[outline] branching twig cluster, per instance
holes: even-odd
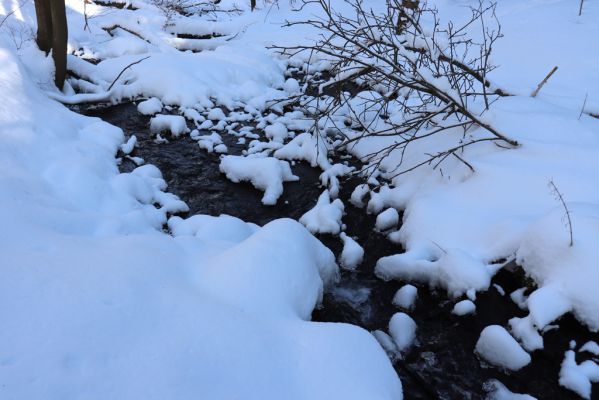
[[[321,39],[314,45],[282,48],[281,52],[291,56],[305,51],[329,61],[331,78],[320,85],[316,96],[320,104],[317,108],[308,109],[319,123],[315,127],[334,124],[337,130],[344,133],[345,139],[340,145],[346,147],[369,136],[387,136],[393,139],[386,148],[380,149],[365,158],[370,168],[378,168],[383,160],[393,152],[400,152],[399,163],[394,171],[387,171],[390,178],[427,164],[438,165],[450,156],[458,159],[470,169],[475,170],[461,155],[465,147],[484,141],[491,141],[506,147],[516,147],[518,143],[490,124],[482,115],[498,97],[508,95],[489,81],[487,74],[495,68],[489,61],[494,44],[501,36],[501,27],[495,15],[495,3],[481,4],[471,10],[471,17],[459,27],[450,22],[443,25],[436,9],[417,1],[387,0],[384,9],[377,12],[367,8],[360,0],[344,0],[344,6],[352,9],[352,13],[338,13],[328,0],[307,0],[323,9],[324,18],[295,23],[310,25],[323,32]],[[406,167],[402,162],[409,144],[441,133],[460,130],[462,139],[447,149],[428,154],[422,162]],[[368,89],[372,94],[365,96],[345,91],[349,83]],[[469,134],[476,127],[481,128],[487,135],[473,136]],[[475,27],[481,31],[476,40],[470,33]],[[346,117],[342,121],[338,117],[341,113]]]

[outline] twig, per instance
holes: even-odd
[[[561,193],[551,178],[549,181],[549,185],[557,199],[560,201],[565,211],[566,219],[567,217],[567,223],[566,225],[569,230],[569,234],[570,238],[569,246],[572,247],[573,245],[573,232],[570,214],[570,212],[565,202]]]
[[[582,12],[582,11],[584,0],[580,0],[580,3],[578,16],[581,16]]]
[[[558,67],[559,66],[555,66],[548,74],[539,84],[536,89],[535,89],[531,95],[531,97],[535,98],[541,89],[546,83],[553,74],[557,71]]]
[[[152,56],[148,56],[146,57],[145,57],[128,65],[124,68],[120,72],[110,85],[107,90],[110,91],[114,85],[121,76],[125,71],[126,70],[134,65],[138,64],[147,59],[151,57]]]
[[[1,28],[6,21],[6,20],[22,7],[28,1],[26,0],[25,0],[20,3],[19,3],[18,7],[17,7],[5,15],[0,22],[0,26]]]
[[[578,119],[579,121],[581,117],[584,112],[584,111],[586,104],[588,96],[588,93],[586,93],[585,96],[580,112],[579,117],[578,115]]]

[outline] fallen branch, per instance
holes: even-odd
[[[535,98],[541,89],[555,72],[557,71],[558,67],[559,66],[555,66],[547,75],[538,85],[531,95],[531,97]]]
[[[131,63],[121,70],[120,72],[110,85],[108,88],[108,91],[110,91],[114,85],[124,72],[128,69],[134,65],[138,64],[147,59],[151,57],[152,56],[148,56],[146,57],[141,59],[137,61]]]

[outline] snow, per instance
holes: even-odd
[[[467,299],[460,301],[455,304],[452,310],[452,313],[458,316],[463,316],[473,314],[476,312],[476,307],[474,303],[470,300]]]
[[[133,134],[126,142],[121,145],[121,150],[125,155],[129,155],[133,150],[137,142],[137,137]]]
[[[137,105],[137,109],[140,114],[145,115],[153,115],[158,113],[162,111],[163,107],[162,102],[158,98],[152,97],[152,98],[142,101]]]
[[[537,330],[530,316],[526,317],[522,318],[515,317],[509,320],[510,329],[515,338],[519,340],[524,348],[529,352],[544,348],[544,342],[542,337]]]
[[[275,142],[282,143],[286,139],[288,135],[288,131],[286,126],[279,122],[278,122],[271,125],[267,126],[264,130],[266,137],[270,139]]]
[[[265,191],[261,202],[266,205],[275,205],[278,199],[283,193],[283,182],[294,181],[300,180],[298,176],[293,175],[289,163],[272,157],[256,158],[252,158],[240,156],[229,155],[222,158],[220,164],[220,168],[221,172],[225,173],[228,179],[234,182],[246,181],[250,181],[255,188]]]
[[[417,296],[417,289],[414,285],[407,284],[398,289],[393,298],[392,304],[398,307],[406,310],[410,310],[414,307]]]
[[[498,325],[491,325],[484,328],[480,335],[475,347],[475,352],[486,361],[494,365],[511,370],[518,370],[528,365],[531,361],[530,355],[522,349],[515,339],[502,327]]]
[[[338,234],[341,230],[343,211],[344,213],[344,205],[340,199],[336,199],[332,202],[328,191],[325,189],[319,197],[315,206],[303,215],[299,220],[311,233],[321,233]]]
[[[340,265],[344,268],[349,270],[353,270],[357,268],[362,262],[364,255],[364,249],[352,238],[347,235],[342,231],[339,236],[343,243],[343,247],[340,258]]]
[[[170,132],[173,137],[177,137],[184,133],[190,132],[187,126],[186,121],[184,117],[176,115],[165,115],[159,114],[151,118],[150,123],[150,130],[154,133],[161,133],[165,131]]]
[[[406,351],[413,343],[416,337],[416,332],[417,326],[413,319],[408,315],[399,311],[393,315],[389,323],[389,332],[400,352]]]
[[[593,341],[588,341],[581,347],[579,351],[582,352],[588,352],[596,356],[599,356],[599,345],[597,342]]]
[[[299,224],[290,220],[278,220],[261,228],[227,217],[170,218],[170,213],[184,208],[184,203],[165,191],[166,185],[158,169],[148,164],[129,173],[119,173],[115,156],[124,141],[123,131],[96,119],[76,115],[43,94],[5,41],[0,37],[0,180],[2,276],[0,283],[0,356],[3,380],[2,397],[27,399],[106,398],[182,399],[192,397],[265,399],[402,398],[401,384],[384,351],[370,333],[349,324],[310,323],[312,309],[319,302],[324,288],[336,280],[337,270],[333,254]],[[172,236],[162,231],[168,220]],[[43,80],[52,82],[49,70]],[[29,18],[33,15],[31,5],[27,5]]]
[[[536,400],[536,398],[526,394],[515,393],[511,391],[504,385],[499,381],[494,379],[485,383],[485,387],[488,391],[487,400]]]
[[[370,190],[368,185],[366,184],[361,184],[356,186],[352,193],[350,197],[350,201],[355,207],[362,208],[365,206],[364,197],[365,199],[366,194],[368,194]]]
[[[389,208],[377,215],[375,224],[375,228],[380,231],[384,231],[396,227],[399,222],[399,215],[397,211],[393,208]]]
[[[384,280],[395,279],[427,283],[434,287],[444,287],[451,296],[457,297],[472,289],[479,291],[488,289],[493,274],[497,267],[492,265],[487,265],[472,257],[467,253],[457,249],[448,249],[444,251],[430,247],[426,258],[411,252],[380,258],[376,266],[376,274]]]
[[[219,121],[227,119],[222,109],[218,108],[212,108],[207,115],[207,119],[213,121]]]
[[[589,360],[584,361],[580,364],[576,364],[575,353],[573,350],[566,351],[559,375],[559,384],[564,387],[575,392],[584,399],[591,399],[592,382],[599,382],[599,366],[596,362]]]

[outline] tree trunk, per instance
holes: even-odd
[[[50,0],[35,0],[35,8],[37,20],[37,25],[38,27],[36,40],[39,48],[48,54],[52,47],[52,20],[51,15]]]
[[[64,0],[49,0],[51,7],[52,29],[52,54],[55,66],[55,83],[59,90],[63,88],[66,75],[67,53],[68,32],[65,5]]]

